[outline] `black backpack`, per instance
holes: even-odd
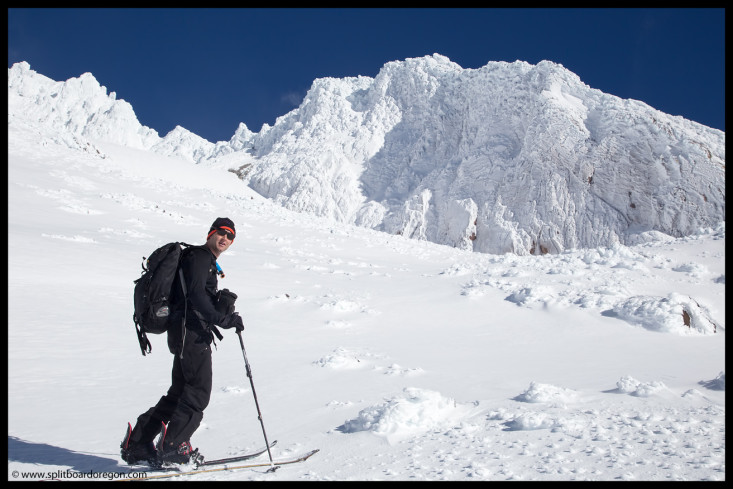
[[[193,245],[180,242],[172,242],[160,247],[153,252],[147,260],[143,257],[143,270],[141,277],[134,281],[134,311],[133,318],[140,346],[143,356],[152,351],[152,347],[147,337],[147,333],[158,334],[166,332],[170,326],[170,302],[174,281],[178,275],[181,282],[185,304],[186,288],[183,273],[179,266],[184,249]]]

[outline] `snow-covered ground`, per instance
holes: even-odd
[[[232,173],[105,142],[88,143],[9,117],[8,220],[8,479],[44,478],[39,472],[92,473],[129,471],[118,455],[126,424],[156,402],[168,387],[171,361],[163,336],[152,337],[153,354],[141,356],[132,321],[132,291],[143,257],[167,241],[202,243],[213,219],[225,215],[236,222],[238,239],[219,261],[226,274],[219,284],[239,294],[237,307],[246,321],[244,336],[267,436],[279,441],[272,454],[278,460],[316,448],[321,451],[306,462],[266,473],[268,467],[190,476],[200,480],[725,480],[725,229],[706,230],[700,235],[651,243],[540,256],[491,255],[468,252],[287,211],[257,195]],[[262,446],[263,438],[238,341],[230,330],[214,353],[214,386],[210,405],[192,441],[207,458],[225,457]]]

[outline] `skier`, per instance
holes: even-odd
[[[203,456],[190,444],[190,438],[200,425],[204,410],[209,403],[212,387],[212,368],[211,345],[215,336],[222,339],[216,325],[226,329],[234,327],[240,333],[244,328],[241,317],[234,310],[232,299],[222,307],[227,295],[217,289],[217,258],[231,246],[236,235],[234,223],[229,218],[217,218],[210,228],[205,244],[186,249],[180,263],[184,275],[187,299],[183,305],[184,292],[180,283],[173,289],[171,301],[171,315],[177,319],[170,324],[182,324],[185,317],[185,327],[169,327],[167,334],[168,348],[174,355],[171,386],[157,404],[138,417],[136,424],[123,441],[121,455],[123,460],[129,464],[145,461],[154,464],[183,464],[203,461]],[[153,442],[154,438],[161,433],[157,448]]]

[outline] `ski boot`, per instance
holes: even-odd
[[[157,452],[152,441],[140,444],[130,443],[130,438],[132,431],[131,423],[128,423],[128,427],[126,433],[120,446],[121,450],[121,457],[127,464],[132,465],[137,464],[142,462],[153,465],[157,465]]]
[[[157,463],[162,466],[183,465],[189,464],[196,465],[203,463],[204,459],[203,455],[199,453],[198,448],[194,449],[189,441],[182,442],[178,445],[165,441],[167,428],[163,422],[157,445]]]
[[[166,448],[159,452],[158,462],[164,466],[177,465],[184,465],[189,464],[198,465],[204,462],[204,456],[200,454],[198,448],[194,449],[189,441],[186,441],[177,446],[166,444]]]

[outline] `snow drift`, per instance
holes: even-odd
[[[340,432],[349,433],[364,431],[369,431],[387,438],[390,443],[395,443],[418,433],[433,430],[439,430],[449,428],[458,423],[459,419],[467,415],[470,411],[470,405],[458,405],[454,399],[444,397],[440,393],[424,389],[409,387],[403,390],[403,395],[393,397],[381,404],[362,409],[356,419],[347,420],[340,428]]]

